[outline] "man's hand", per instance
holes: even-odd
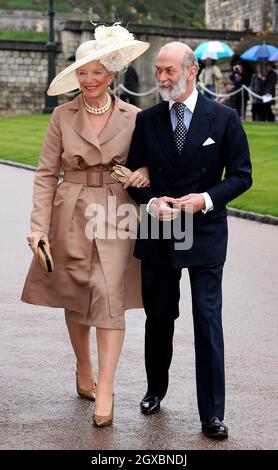
[[[184,196],[180,198],[174,199],[176,198],[169,198],[170,200],[169,201],[181,210],[187,212],[191,212],[196,213],[200,211],[205,208],[205,200],[202,194],[195,193],[191,193],[189,194]]]
[[[180,209],[178,208],[171,208],[168,203],[172,203],[172,198],[165,196],[164,197],[156,198],[150,205],[149,209],[152,214],[158,219],[162,221],[170,221],[176,219],[179,213],[180,213]]]

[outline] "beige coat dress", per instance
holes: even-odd
[[[124,329],[124,313],[126,309],[142,307],[140,279],[140,262],[132,256],[136,234],[136,221],[127,227],[122,223],[125,217],[113,211],[108,214],[108,207],[118,209],[123,204],[129,204],[128,208],[132,208],[136,219],[136,209],[134,203],[120,184],[111,182],[94,187],[85,183],[63,181],[59,180],[60,170],[82,172],[88,168],[110,167],[113,161],[124,164],[126,161],[137,114],[140,109],[115,98],[113,111],[105,127],[97,138],[82,102],[81,94],[72,101],[56,107],[53,113],[43,146],[39,164],[35,174],[31,231],[39,230],[48,233],[52,255],[54,260],[54,272],[45,274],[34,255],[23,289],[22,298],[24,302],[39,305],[64,308],[67,316],[76,322],[103,328]],[[92,236],[90,223],[95,215],[94,204],[104,208],[105,218],[103,222],[105,229],[105,237]],[[128,239],[122,236],[123,232],[130,230]],[[112,230],[112,237],[108,235],[108,228]]]

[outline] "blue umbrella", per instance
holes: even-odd
[[[210,58],[215,60],[220,58],[229,57],[233,55],[233,50],[225,43],[221,41],[209,41],[199,44],[198,46],[194,51],[195,54],[198,59],[203,60]]]
[[[278,52],[278,48],[274,46],[267,44],[260,44],[262,45],[257,45],[253,46],[240,55],[241,58],[246,60],[253,61],[264,60],[268,60],[270,56],[277,52]]]
[[[270,56],[268,60],[271,61],[275,62],[273,61],[278,61],[278,50],[277,52]]]

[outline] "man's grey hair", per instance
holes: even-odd
[[[196,69],[198,73],[199,67],[199,65],[198,60],[194,53],[190,48],[186,46],[187,48],[185,51],[182,63],[182,66],[185,70],[193,65]],[[160,52],[161,52],[164,50],[168,49],[175,44],[174,42],[172,43],[168,43],[161,47]]]
[[[192,66],[193,66],[197,69],[197,73],[199,69],[199,65],[198,60],[195,55],[193,51],[189,51],[185,53],[182,64],[183,68],[186,69]]]

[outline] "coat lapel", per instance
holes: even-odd
[[[68,108],[75,111],[75,113],[68,117],[67,120],[71,126],[80,136],[100,150],[100,146],[99,141],[95,132],[89,120],[87,113],[83,104],[81,94],[73,100],[71,106]]]
[[[128,114],[126,111],[125,103],[122,103],[116,96],[115,98],[113,111],[109,119],[109,125],[105,126],[99,135],[97,136],[90,122],[84,106],[83,106],[81,94],[73,100],[69,109],[76,111],[72,116],[68,117],[67,120],[76,132],[83,138],[101,151],[101,145],[117,136],[123,129],[130,124],[127,120]]]
[[[119,100],[115,95],[114,97],[114,108],[112,113],[109,119],[109,126],[105,126],[101,132],[98,137],[99,143],[101,145],[119,135],[119,134],[125,127],[130,125],[130,122],[126,121],[128,117],[128,113],[126,113],[126,105]]]

